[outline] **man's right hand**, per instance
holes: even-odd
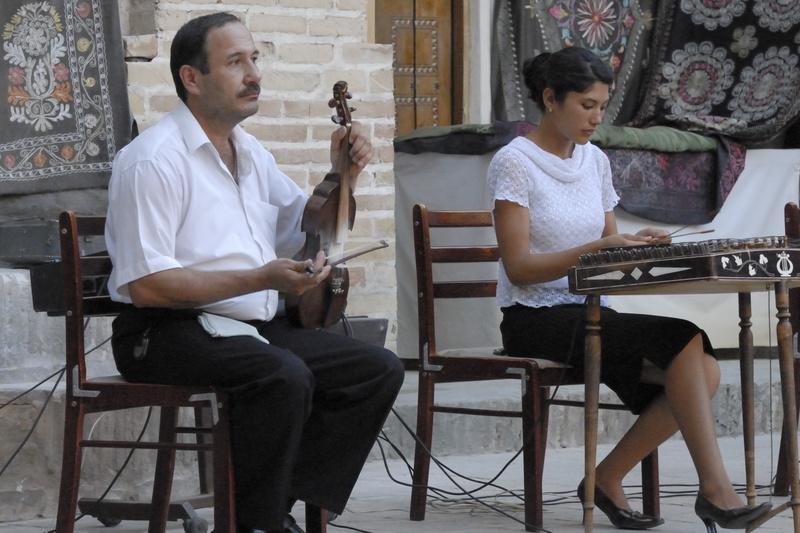
[[[301,262],[289,259],[275,259],[263,267],[267,272],[267,278],[277,285],[269,287],[284,293],[299,295],[321,283],[330,274],[330,266],[325,265],[326,255],[319,251],[314,262],[309,259]]]
[[[270,289],[292,294],[301,294],[322,282],[329,275],[330,267],[325,265],[326,255],[321,251],[314,260],[298,261],[282,258],[276,259],[258,268],[239,271],[201,271],[188,268],[175,268],[154,273],[130,282],[128,287],[133,304],[138,307],[155,307],[181,309],[195,308],[242,295]],[[307,266],[314,270],[309,273]]]

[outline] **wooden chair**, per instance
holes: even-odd
[[[467,233],[492,226],[492,216],[489,210],[455,211],[432,211],[422,204],[415,204],[412,215],[417,281],[420,364],[417,433],[410,512],[410,520],[424,520],[426,507],[434,413],[453,413],[522,418],[525,523],[527,531],[535,531],[543,525],[542,477],[547,439],[548,409],[551,404],[582,406],[582,402],[549,400],[549,386],[583,383],[568,367],[546,360],[493,355],[494,347],[438,352],[436,345],[436,301],[442,299],[465,298],[495,298],[497,280],[452,279],[458,274],[447,272],[448,281],[439,281],[445,276],[435,276],[434,264],[498,263],[499,253],[496,245],[436,245],[432,243],[431,228],[458,228]],[[435,393],[437,384],[451,382],[478,382],[484,380],[521,380],[521,411],[507,411],[443,405],[436,402]],[[643,461],[642,470],[645,514],[660,515],[657,451]],[[604,408],[625,409],[619,405],[602,404]]]
[[[112,264],[106,253],[81,256],[82,240],[104,235],[105,216],[80,216],[66,210],[60,215],[61,269],[64,295],[63,310],[51,310],[48,314],[65,316],[66,332],[66,408],[61,479],[56,529],[57,533],[73,533],[77,507],[107,525],[114,525],[121,520],[149,520],[149,533],[164,533],[167,520],[182,520],[186,532],[205,532],[207,523],[193,511],[198,508],[214,506],[214,533],[235,533],[234,479],[229,434],[229,396],[210,387],[159,385],[126,382],[120,375],[88,379],[85,357],[84,324],[88,317],[115,316],[125,305],[110,300],[105,286]],[[85,448],[157,449],[156,466],[151,502],[144,503],[87,499],[78,500],[82,457]],[[124,441],[84,439],[84,421],[87,414],[153,406],[161,411],[158,441]],[[199,451],[200,495],[170,502],[175,459],[177,450]],[[316,507],[306,505],[307,532],[325,533],[327,513]],[[183,427],[178,425],[179,408],[195,408],[195,426]],[[195,440],[177,438],[182,434],[196,435]],[[210,482],[213,486],[213,494],[207,489]]]
[[[790,491],[790,475],[788,468],[787,437],[782,435],[779,451],[775,480],[773,488],[773,494],[779,496],[788,496]],[[790,202],[785,205],[784,210],[785,233],[789,241],[789,246],[795,247],[800,245],[800,209],[796,203]],[[800,333],[800,288],[789,289],[789,300],[790,322],[794,334]],[[794,383],[796,399],[796,405],[800,405],[800,359],[795,355],[794,364]]]

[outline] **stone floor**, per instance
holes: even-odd
[[[330,524],[329,531],[359,531],[371,533],[398,533],[455,531],[469,533],[482,531],[523,532],[521,501],[515,496],[522,491],[521,460],[508,451],[518,449],[519,429],[509,422],[491,417],[469,417],[469,423],[441,416],[438,421],[434,452],[439,460],[458,473],[472,478],[489,480],[502,471],[494,486],[473,494],[479,501],[464,495],[465,490],[474,491],[477,485],[454,476],[455,482],[433,466],[431,484],[453,494],[445,498],[430,499],[426,520],[414,523],[408,519],[410,469],[393,450],[385,463],[378,447],[374,449],[357,485],[345,513]],[[570,533],[582,532],[580,506],[574,491],[582,477],[584,450],[582,446],[583,412],[577,408],[563,413],[554,409],[550,421],[550,439],[545,468],[545,531]],[[702,522],[695,516],[693,507],[696,490],[696,477],[683,441],[674,437],[659,449],[662,495],[662,514],[667,522],[656,531],[675,533],[703,531]],[[757,429],[756,445],[757,479],[761,501],[769,499],[769,485],[777,458],[780,419],[779,386],[776,361],[757,360],[755,365]],[[732,479],[739,485],[744,485],[743,449],[740,425],[741,399],[737,361],[723,361],[722,386],[714,402],[720,444]],[[413,427],[417,389],[416,374],[410,371],[394,409],[385,425],[385,433],[406,457],[413,458],[413,440],[399,419]],[[442,395],[456,403],[475,402],[504,407],[519,399],[518,384],[486,383],[478,387],[461,384],[447,384]],[[77,522],[77,533],[129,533],[147,531],[145,522],[126,521],[110,530],[93,518],[87,517]],[[54,528],[55,519],[50,515],[46,518],[21,522],[0,522],[0,533],[44,533]],[[614,442],[626,426],[627,414],[619,411],[604,411],[602,434],[607,442]],[[787,532],[793,530],[791,512],[785,511],[762,527],[763,532]],[[638,472],[627,478],[632,505],[636,508],[642,503],[636,499]],[[613,529],[607,519],[597,512],[594,531],[609,531]],[[169,532],[178,533],[185,530],[180,522],[171,522]],[[199,509],[199,515],[212,522],[211,509]],[[597,453],[600,458],[610,445],[602,443]],[[57,480],[49,489],[57,493]],[[787,499],[774,498],[775,506]],[[302,509],[297,509],[297,518],[302,519]],[[492,437],[484,442],[478,436]]]
[[[441,458],[444,464],[458,474],[481,480],[491,480],[510,462],[491,488],[481,490],[469,497],[463,492],[476,488],[476,483],[452,475],[456,482],[452,481],[439,470],[432,469],[431,484],[442,490],[454,493],[447,497],[430,498],[426,518],[422,523],[408,520],[409,490],[406,485],[410,480],[406,464],[400,460],[372,461],[365,468],[344,514],[329,524],[328,532],[351,531],[374,533],[435,533],[449,531],[464,533],[493,532],[523,532],[521,504],[516,496],[522,489],[521,460],[508,453]],[[680,533],[703,532],[703,523],[694,515],[693,506],[696,489],[696,478],[683,442],[672,439],[660,449],[662,510],[666,523],[655,530],[661,533]],[[582,475],[583,447],[549,450],[546,462],[545,481],[545,531],[564,533],[582,533],[580,505],[574,491]],[[759,501],[771,501],[777,506],[787,498],[770,498],[768,487],[777,457],[778,435],[757,435],[756,446],[756,483],[759,488]],[[719,442],[731,476],[738,487],[745,482],[741,438],[723,438]],[[111,530],[88,516],[77,523],[75,531],[81,533],[133,533],[147,530],[144,522],[123,522]],[[54,518],[30,521],[0,524],[2,533],[44,533],[54,528]],[[758,531],[776,533],[793,531],[791,511],[784,511],[762,526]],[[615,530],[599,511],[595,519],[594,532]],[[636,496],[638,487],[631,485],[628,489],[634,509],[642,503]],[[184,531],[181,523],[173,521],[167,531],[175,533]],[[198,514],[212,522],[211,509],[201,509]],[[635,483],[639,476],[634,471],[627,481]],[[599,448],[600,456],[609,448],[604,445]],[[298,508],[297,517],[301,518],[302,510]]]

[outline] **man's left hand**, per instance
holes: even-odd
[[[349,174],[351,178],[356,177],[361,171],[371,160],[373,156],[373,148],[369,139],[366,135],[361,133],[361,124],[354,120],[351,124],[349,139],[346,141],[344,139],[347,129],[343,126],[334,131],[331,137],[331,158],[332,168],[334,172],[339,171],[339,163],[340,147],[342,142],[348,142],[350,146],[349,154],[351,162],[349,170]]]

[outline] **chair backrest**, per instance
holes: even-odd
[[[65,324],[66,322],[66,349],[67,381],[69,390],[74,390],[73,385],[79,388],[86,378],[84,330],[86,318],[92,316],[113,316],[119,313],[126,305],[111,300],[107,288],[107,283],[112,267],[111,261],[107,253],[103,252],[89,255],[81,255],[81,240],[96,238],[104,235],[105,216],[76,216],[72,211],[63,211],[59,218],[59,227],[61,254],[61,277],[63,285]]]
[[[424,204],[415,204],[413,208],[412,217],[417,280],[417,294],[419,329],[419,341],[420,355],[426,348],[430,354],[436,354],[435,300],[440,299],[479,298],[491,298],[495,296],[497,283],[496,279],[471,279],[466,276],[454,275],[450,270],[445,280],[435,277],[434,266],[438,264],[481,263],[493,263],[495,272],[499,254],[496,244],[453,244],[433,245],[431,237],[431,228],[491,228],[493,224],[491,210],[471,210],[449,211],[428,210]]]

